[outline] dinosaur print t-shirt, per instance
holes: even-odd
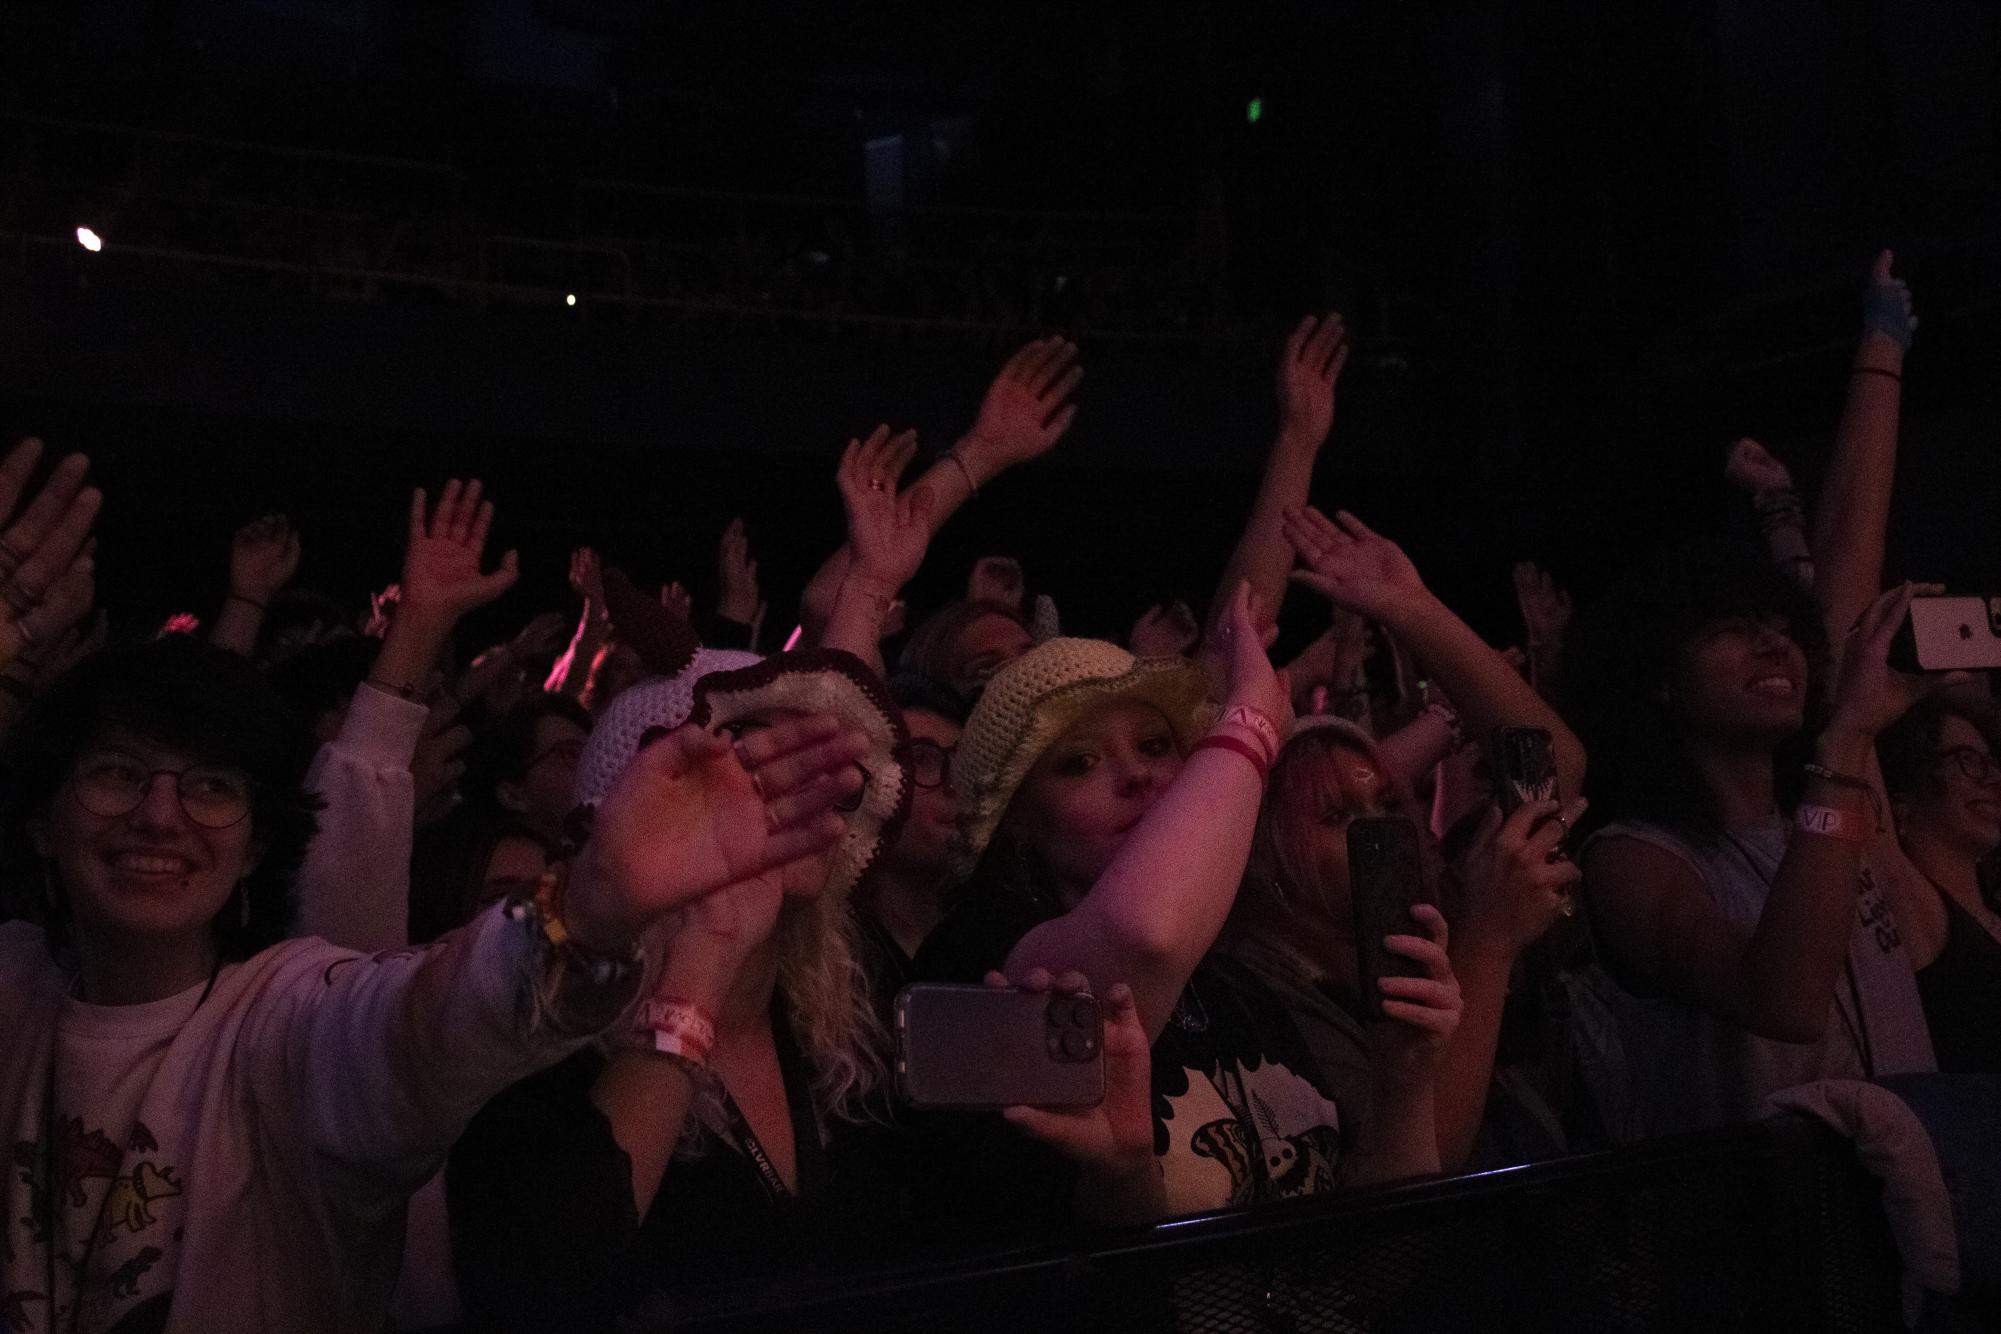
[[[1211,953],[1193,974],[1152,1051],[1154,1133],[1171,1213],[1182,1215],[1308,1195],[1334,1189],[1340,1163],[1342,1119],[1300,1030],[1277,995],[1249,969],[1223,954]],[[972,886],[921,948],[913,971],[929,981],[977,982],[989,968],[999,968],[1021,936],[1050,915],[992,886]]]

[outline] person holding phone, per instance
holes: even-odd
[[[2001,920],[1984,889],[1985,871],[2001,844],[2001,723],[1990,701],[1957,693],[1938,695],[1919,704],[1879,737],[1878,751],[1900,846],[1930,893],[1908,896],[1897,917],[1912,961],[1941,1071],[2001,1072]]]
[[[1058,638],[1033,649],[995,674],[968,722],[952,768],[960,803],[960,863],[970,876],[952,912],[927,940],[915,964],[921,977],[973,983],[994,967],[1013,977],[1035,968],[1127,982],[1152,1049],[1155,1163],[1129,1181],[1094,1183],[1105,1193],[1157,1194],[1160,1208],[1175,1214],[1310,1194],[1337,1184],[1341,1117],[1284,1006],[1242,966],[1211,951],[1241,881],[1267,769],[1289,718],[1287,691],[1266,657],[1247,589],[1241,586],[1213,641],[1228,689],[1221,711],[1209,703],[1205,674],[1183,659],[1141,660],[1107,642]]]
[[[1506,817],[1490,806],[1471,845],[1447,875],[1452,967],[1463,996],[1463,1017],[1436,1057],[1436,1154],[1447,1171],[1461,1167],[1473,1154],[1491,1105],[1521,1112],[1506,1119],[1520,1129],[1500,1138],[1545,1153],[1561,1150],[1561,1138],[1527,1129],[1561,1120],[1558,1094],[1538,1087],[1550,1080],[1509,1080],[1510,1097],[1492,1098],[1505,1016],[1513,1009],[1512,1029],[1550,1027],[1542,994],[1554,966],[1518,976],[1517,961],[1567,910],[1577,871],[1558,854],[1570,824],[1581,816],[1586,752],[1574,733],[1505,656],[1491,648],[1428,588],[1412,560],[1393,542],[1345,511],[1332,520],[1309,506],[1286,513],[1285,533],[1302,567],[1291,578],[1345,610],[1383,625],[1458,707],[1457,725],[1473,736],[1527,729],[1543,739],[1557,792],[1572,794],[1567,803],[1527,802]],[[1241,939],[1271,968],[1283,967],[1290,993],[1319,1016],[1318,1031],[1352,1049],[1352,1026],[1337,1009],[1355,1000],[1353,914],[1345,847],[1334,834],[1358,817],[1388,813],[1421,816],[1389,755],[1358,728],[1322,726],[1292,741],[1274,772],[1273,792],[1260,823],[1259,852],[1240,904]],[[1271,948],[1291,937],[1316,942],[1304,955]],[[1436,867],[1439,849],[1427,843],[1427,860]],[[1515,1162],[1529,1149],[1502,1152]]]
[[[1659,554],[1582,619],[1575,641],[1572,711],[1593,751],[1593,806],[1610,820],[1584,848],[1585,897],[1621,1039],[1629,1090],[1604,1090],[1624,1105],[1612,1118],[1621,1138],[1753,1120],[1771,1091],[1820,1078],[1876,1076],[1933,1069],[1933,1051],[1900,921],[1887,900],[1883,879],[1901,861],[1870,775],[1876,737],[1934,686],[1888,668],[1889,647],[1914,591],[1907,585],[1876,598],[1848,633],[1831,696],[1822,692],[1827,650],[1820,613],[1803,591],[1753,548],[1704,540]]]

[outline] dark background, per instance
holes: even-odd
[[[744,514],[777,620],[840,531],[831,467],[846,437],[886,418],[942,448],[968,424],[985,381],[1014,345],[1047,330],[1076,337],[1088,371],[1076,428],[1054,456],[985,493],[946,533],[913,594],[920,606],[946,595],[978,553],[1016,553],[1077,629],[1114,634],[1161,597],[1204,599],[1241,522],[1274,422],[1270,365],[1281,334],[1304,311],[1338,305],[1358,337],[1315,493],[1402,540],[1434,583],[1497,641],[1516,638],[1507,566],[1533,556],[1591,595],[1630,551],[1681,529],[1751,527],[1719,476],[1724,446],[1750,433],[1791,463],[1808,492],[1824,463],[1870,256],[1896,247],[1924,321],[1910,364],[1892,570],[2001,592],[1993,541],[2001,211],[2001,11],[1986,3],[1203,3],[659,3],[654,0],[165,0],[161,3],[0,3],[0,430],[91,452],[106,491],[101,588],[127,634],[220,598],[229,529],[265,508],[286,508],[306,533],[304,584],[351,596],[392,579],[406,487],[463,472],[487,478],[528,577],[482,634],[559,597],[566,549],[590,541],[642,576],[682,578],[710,601],[716,534]],[[106,235],[102,255],[74,244],[79,223]]]

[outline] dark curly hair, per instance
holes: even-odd
[[[108,728],[127,729],[202,762],[239,767],[252,778],[254,794],[250,822],[258,862],[240,889],[248,898],[247,922],[235,894],[213,922],[222,958],[239,962],[286,938],[296,914],[295,876],[315,831],[321,802],[302,785],[316,746],[305,724],[248,660],[190,636],[175,635],[133,646],[106,650],[80,663],[34,702],[0,752],[0,775],[5,777],[0,852],[12,883],[34,886],[32,900],[9,906],[44,927],[51,949],[65,949],[72,941],[72,918],[52,866],[33,849],[28,827],[47,814],[77,756]]]
[[[1705,839],[1719,836],[1723,825],[1715,798],[1685,749],[1686,728],[1666,697],[1679,652],[1705,627],[1735,616],[1782,617],[1808,663],[1806,727],[1780,746],[1775,774],[1780,805],[1789,812],[1799,798],[1803,769],[1823,718],[1828,645],[1819,611],[1809,594],[1781,573],[1761,551],[1742,543],[1702,537],[1654,554],[1582,612],[1566,650],[1564,712],[1591,755],[1587,794],[1591,797],[1593,822],[1639,818]]]

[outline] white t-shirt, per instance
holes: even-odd
[[[44,1331],[380,1331],[398,1263],[406,1197],[439,1167],[460,1130],[491,1095],[562,1057],[617,1019],[638,986],[637,970],[609,987],[574,976],[551,998],[545,946],[535,922],[499,905],[428,949],[361,955],[314,940],[292,940],[219,970],[214,982],[150,1004],[102,1007],[73,998],[73,974],[52,961],[40,930],[23,923],[0,924],[0,1115],[11,1135],[5,1196],[4,1315],[12,1327]]]

